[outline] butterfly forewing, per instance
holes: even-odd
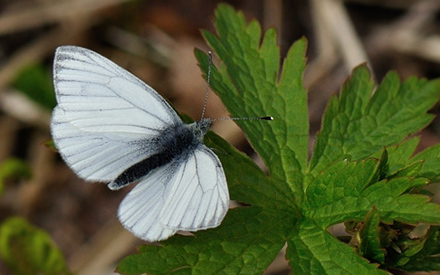
[[[139,135],[127,135],[117,132],[113,133],[93,132],[81,130],[72,124],[65,114],[64,110],[57,106],[53,112],[51,125],[52,137],[61,155],[65,161],[81,178],[92,181],[99,181],[104,182],[112,180],[122,173],[127,166],[142,160],[155,152],[155,148],[149,145],[146,139],[143,143],[138,142]]]
[[[72,46],[59,47],[55,53],[54,72],[54,82],[57,100],[60,108],[64,110],[66,115],[72,124],[81,129],[96,132],[115,132],[149,134],[158,134],[158,130],[163,129],[175,123],[182,123],[176,113],[162,97],[150,87],[133,75],[107,59],[90,50]]]

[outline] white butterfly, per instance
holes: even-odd
[[[208,117],[191,124],[185,124],[171,107],[157,92],[133,75],[99,54],[84,48],[73,46],[62,46],[56,50],[53,70],[55,91],[58,104],[53,111],[51,126],[52,137],[63,159],[78,176],[88,181],[109,182],[108,187],[114,191],[134,182],[138,182],[137,186],[126,196],[119,207],[118,216],[122,224],[137,237],[149,241],[165,240],[179,230],[194,231],[216,227],[221,223],[228,209],[229,197],[225,174],[218,158],[202,141],[212,122]]]

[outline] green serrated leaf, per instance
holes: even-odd
[[[297,210],[297,206],[293,203],[294,199],[288,186],[281,183],[277,183],[269,179],[255,163],[245,155],[234,148],[228,143],[219,137],[209,132],[205,138],[205,142],[210,148],[215,148],[225,170],[231,199],[253,205],[275,209],[288,209],[292,212],[295,208],[296,215],[299,215],[299,210]]]
[[[359,253],[366,258],[382,264],[385,262],[385,249],[381,248],[380,239],[380,229],[379,225],[381,220],[380,215],[376,208],[374,206],[367,214],[364,220],[364,224],[359,233],[360,239],[359,249]]]
[[[244,203],[247,207],[230,210],[222,224],[214,229],[196,232],[190,237],[176,236],[155,246],[150,245],[142,246],[137,254],[126,257],[116,269],[123,274],[195,274],[236,274],[261,274],[287,242],[287,258],[295,274],[385,274],[377,265],[371,264],[351,247],[332,236],[327,230],[328,226],[353,220],[358,226],[372,208],[376,211],[367,217],[364,238],[374,245],[365,246],[362,251],[380,262],[389,262],[378,244],[374,231],[378,216],[386,225],[400,223],[415,224],[422,222],[440,225],[440,210],[438,205],[430,202],[430,198],[416,193],[427,184],[426,171],[432,173],[431,178],[439,177],[440,172],[433,167],[438,158],[435,150],[423,154],[433,162],[428,170],[422,159],[410,158],[418,142],[418,137],[402,142],[409,134],[419,131],[433,118],[426,112],[440,96],[440,80],[430,81],[411,78],[401,84],[395,73],[389,73],[372,96],[374,84],[365,65],[356,68],[345,84],[339,97],[333,97],[329,103],[311,160],[308,165],[308,132],[307,91],[303,88],[302,77],[305,66],[306,39],[300,39],[290,49],[280,69],[280,56],[276,34],[272,28],[264,33],[256,20],[247,24],[242,13],[225,4],[220,4],[216,12],[215,24],[218,35],[203,31],[204,37],[221,60],[217,67],[212,67],[210,86],[221,98],[233,117],[252,118],[273,115],[274,121],[242,120],[237,121],[268,168],[268,175],[259,169],[248,157],[234,149],[222,139],[211,133],[206,134],[205,142],[220,158],[225,171],[232,200]],[[398,259],[394,266],[405,266],[425,248],[413,246],[413,255]],[[197,49],[195,53],[205,77],[208,69],[208,56]],[[382,244],[393,245],[393,230]]]
[[[437,102],[440,92],[440,80],[430,81],[422,79],[411,78],[400,84],[399,78],[396,73],[389,73],[378,87],[373,96],[369,97],[374,87],[368,68],[364,65],[356,68],[343,87],[339,98],[333,97],[330,101],[323,119],[322,130],[318,135],[314,152],[310,164],[310,171],[315,174],[321,171],[337,160],[347,158],[354,160],[368,157],[384,147],[400,143],[407,135],[422,130],[434,117],[426,112]]]
[[[389,175],[388,178],[398,177],[405,176],[418,176],[420,171],[421,170],[424,163],[424,161],[417,161],[415,162],[410,164],[396,171],[392,174]]]
[[[354,252],[354,249],[339,241],[326,231],[316,226],[312,220],[304,219],[297,226],[298,234],[296,234],[288,241],[287,258],[292,259],[290,262],[294,274],[357,274],[388,274],[385,272],[377,269],[377,265],[371,264],[366,260]]]
[[[384,179],[389,171],[389,156],[388,151],[386,148],[382,151],[381,155],[378,156],[380,162],[376,174],[377,174],[376,181],[378,181]]]
[[[414,156],[411,160],[414,161],[423,161],[424,163],[419,174],[419,176],[427,178],[434,182],[440,181],[440,144],[438,144],[429,148],[428,148]]]
[[[389,155],[389,169],[388,174],[393,174],[407,166],[410,158],[415,151],[418,144],[420,140],[420,137],[414,137],[405,141],[394,146],[386,147]]]
[[[376,159],[368,159],[368,160],[357,162],[349,162],[345,160],[335,164],[330,167],[313,180],[309,185],[306,195],[308,199],[304,205],[305,215],[311,218],[324,229],[333,224],[339,223],[351,218],[361,219],[370,208],[367,202],[359,200],[360,195],[364,189],[377,179],[377,172],[380,162]]]
[[[284,245],[289,233],[289,224],[294,224],[294,219],[287,214],[266,212],[256,207],[237,208],[230,211],[220,227],[210,230],[196,232],[194,237],[177,236],[161,243],[161,247],[149,246],[142,246],[139,254],[130,256],[121,261],[118,266],[117,271],[124,274],[139,274],[143,273],[154,274],[165,274],[186,271],[191,274],[255,274],[262,273],[273,260]]]
[[[264,160],[272,176],[289,185],[298,201],[302,198],[301,177],[301,172],[306,170],[308,155],[308,126],[307,93],[302,84],[302,77],[305,66],[305,51],[306,43],[305,39],[300,40],[292,46],[283,64],[280,80],[278,81],[280,55],[276,42],[276,34],[274,30],[268,30],[263,37],[251,37],[259,32],[249,30],[258,29],[253,22],[247,29],[243,14],[235,12],[229,5],[218,5],[215,24],[218,33],[218,37],[206,31],[203,32],[204,37],[215,51],[222,62],[219,66],[219,71],[213,69],[211,80],[211,88],[218,93],[231,115],[235,117],[251,117],[272,116],[275,120],[268,122],[259,122],[242,120],[237,122],[243,129],[253,146]],[[199,54],[198,58],[205,75],[207,70],[206,63]]]
[[[360,200],[361,201],[367,200],[371,206],[375,205],[379,211],[383,222],[390,223],[394,220],[411,224],[415,224],[422,222],[440,224],[440,206],[429,202],[430,198],[422,195],[408,194],[406,193],[415,188],[419,188],[427,183],[426,179],[414,179],[406,177],[401,177],[388,180],[384,180],[371,186],[363,191]]]
[[[25,275],[30,274],[71,274],[68,270],[63,256],[61,252],[52,241],[46,232],[31,225],[25,220],[21,218],[9,218],[0,225],[0,254],[3,261],[15,274],[21,274]]]
[[[440,270],[440,257],[437,256],[440,252],[439,227],[432,226],[429,230],[426,235],[416,240],[415,249],[411,246],[408,251],[406,251],[397,255],[395,259],[394,258],[395,263],[389,264],[391,267],[411,272],[422,271],[436,271]],[[406,259],[402,265],[402,259]],[[400,262],[400,265],[396,264]]]

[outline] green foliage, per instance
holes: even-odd
[[[368,213],[365,217],[364,221],[361,225],[362,227],[359,232],[359,238],[361,241],[359,245],[359,254],[368,259],[372,259],[376,262],[383,264],[385,261],[385,249],[381,248],[380,237],[380,217],[379,213],[374,206]]]
[[[67,268],[62,254],[52,241],[46,232],[31,225],[26,220],[19,218],[9,218],[0,225],[0,254],[3,261],[15,274],[70,274]]]
[[[31,178],[32,173],[30,168],[26,163],[19,159],[13,158],[11,158],[6,160],[0,164],[0,194],[3,193],[5,182],[7,179],[11,179],[20,178],[27,179]]]
[[[222,3],[216,11],[215,24],[217,35],[204,31],[203,36],[221,60],[217,68],[212,69],[211,88],[219,94],[232,117],[249,117],[274,116],[274,121],[237,121],[268,168],[267,176],[247,157],[213,134],[208,134],[205,141],[208,146],[216,148],[225,170],[232,199],[245,203],[250,206],[230,210],[222,224],[214,229],[196,232],[191,236],[175,236],[157,246],[148,245],[140,247],[138,254],[128,256],[119,263],[116,271],[126,274],[238,274],[261,274],[275,257],[281,248],[287,243],[287,257],[294,274],[386,274],[387,267],[405,270],[439,270],[440,266],[439,258],[430,256],[439,253],[438,227],[432,225],[427,233],[417,238],[408,237],[415,225],[421,223],[440,225],[440,206],[430,202],[430,197],[421,194],[420,190],[428,183],[440,179],[440,146],[435,146],[413,156],[419,137],[404,139],[418,132],[434,118],[426,112],[438,101],[440,93],[440,80],[431,81],[414,78],[401,82],[396,73],[389,73],[377,88],[366,66],[358,66],[344,85],[340,94],[330,99],[310,162],[308,154],[308,125],[307,92],[303,87],[302,78],[305,66],[306,39],[300,39],[290,49],[281,66],[275,31],[271,28],[263,35],[259,24],[255,21],[246,24],[243,14]],[[344,222],[357,230],[346,230],[354,236],[349,243],[341,242],[327,231],[327,227]],[[206,77],[208,58],[204,53],[196,51],[200,66]]]
[[[30,65],[22,70],[14,81],[13,86],[23,93],[32,100],[47,109],[51,110],[55,107],[56,103],[55,95],[54,94],[51,74],[47,72],[46,68],[41,65]]]
[[[426,234],[419,238],[411,238],[404,234],[398,237],[395,242],[400,247],[405,249],[402,253],[398,253],[398,251],[389,249],[389,261],[388,266],[411,272],[423,270],[431,271],[435,270],[439,271],[440,261],[440,257],[431,255],[438,255],[440,252],[439,227],[432,226]],[[402,231],[408,230],[408,225],[400,225]]]

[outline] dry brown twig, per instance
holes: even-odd
[[[369,46],[379,50],[377,52],[399,52],[408,55],[416,56],[428,60],[440,63],[440,35],[433,34],[429,35],[426,33],[426,29],[435,19],[436,14],[440,9],[440,1],[436,0],[425,0],[414,3],[405,15],[393,24],[382,28],[374,33],[367,40],[372,44]]]
[[[363,46],[361,41],[345,8],[342,1],[328,0],[312,0],[312,12],[314,19],[318,45],[318,63],[310,65],[313,69],[309,69],[310,72],[317,71],[323,71],[318,68],[330,69],[336,64],[335,51],[343,59],[348,74],[355,67],[364,62],[370,63],[369,59]],[[320,74],[315,72],[316,76],[309,74],[305,81],[309,85],[313,83],[313,79],[318,79]]]
[[[94,13],[99,10],[129,1],[130,0],[96,0],[92,1],[88,0],[82,0],[70,1],[54,1],[38,2],[43,4],[33,6],[24,10],[20,9],[19,10],[7,13],[0,16],[0,35],[31,29],[52,23],[61,23],[71,19],[81,19],[85,15]],[[80,20],[77,20],[77,23],[81,23]]]
[[[4,91],[10,84],[18,74],[21,69],[26,66],[40,60],[51,52],[61,40],[60,37],[67,40],[72,39],[80,36],[87,26],[87,20],[82,20],[83,24],[79,24],[74,28],[69,28],[68,36],[66,35],[67,25],[61,26],[25,46],[18,50],[11,56],[6,64],[0,68],[0,91]],[[38,107],[35,103],[31,102],[25,97],[19,94],[14,94],[9,92],[1,95],[0,107],[4,112],[21,121],[27,122],[31,125],[48,129],[49,116],[48,112]]]
[[[69,266],[74,274],[80,275],[95,274],[105,274],[110,269],[114,268],[115,263],[120,260],[121,256],[127,254],[139,240],[126,230],[122,226],[116,218],[112,219],[96,233],[89,243],[85,244],[68,259]]]

